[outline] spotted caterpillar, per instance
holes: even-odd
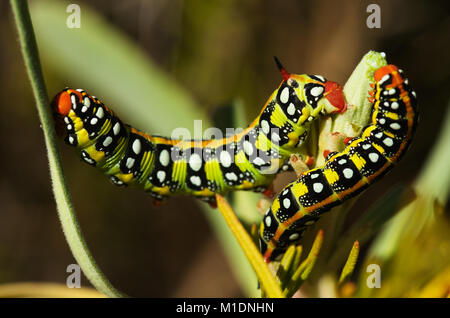
[[[251,190],[259,192],[265,191],[277,172],[289,169],[288,158],[304,141],[307,136],[310,123],[320,115],[344,111],[346,106],[341,87],[337,83],[325,80],[322,76],[306,75],[291,75],[276,60],[284,79],[278,88],[273,92],[257,118],[241,133],[220,140],[189,140],[185,141],[149,135],[123,123],[117,116],[96,97],[88,95],[85,91],[66,88],[56,95],[53,101],[53,106],[58,131],[65,136],[65,141],[70,145],[76,147],[83,161],[103,171],[116,186],[135,185],[149,192],[158,202],[170,195],[181,194],[192,195],[215,205],[215,193],[225,193],[231,190]]]
[[[269,262],[281,256],[289,245],[298,243],[307,226],[316,222],[323,213],[340,204],[344,201],[358,194],[390,170],[399,160],[406,151],[411,141],[417,122],[416,93],[410,87],[407,79],[403,76],[403,71],[391,64],[378,69],[374,74],[375,83],[369,99],[373,104],[371,119],[371,124],[364,128],[360,136],[349,141],[343,151],[328,154],[326,162],[321,166],[301,174],[299,178],[282,189],[264,216],[260,226],[259,234],[260,248],[266,262]]]

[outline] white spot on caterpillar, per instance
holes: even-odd
[[[104,115],[104,111],[102,107],[99,107],[96,112],[96,116],[101,119],[101,117],[102,119]]]
[[[380,156],[376,153],[369,153],[368,157],[370,158],[368,159],[374,163],[376,163],[378,161],[379,157]]]
[[[353,170],[349,168],[345,168],[343,171],[343,174],[346,179],[350,179],[352,178],[354,173],[353,174]]]
[[[385,74],[379,82],[380,86],[381,85],[386,81],[389,80],[389,74],[386,74],[386,76]]]
[[[289,91],[288,87],[284,87],[284,88],[281,93],[280,96],[280,102],[284,104],[288,102],[289,98]]]
[[[161,184],[163,182],[166,176],[166,175],[165,171],[161,170],[160,169],[157,173],[157,177]]]
[[[311,89],[311,94],[316,97],[320,96],[324,91],[324,87],[322,86],[316,86]]]
[[[124,182],[115,176],[111,176],[110,179],[114,184],[119,186],[124,184]]]
[[[160,163],[164,166],[167,166],[169,163],[169,152],[165,149],[161,151],[159,158]]]
[[[379,121],[380,124],[384,125],[386,121],[385,118],[381,118]]]
[[[73,136],[69,136],[68,140],[70,144],[73,144],[75,140]]]
[[[310,221],[305,222],[305,226],[306,225],[308,226],[313,224],[316,222],[314,220],[310,220]]]
[[[259,165],[263,165],[265,164],[264,160],[258,157],[253,161],[254,164]]]
[[[396,92],[397,91],[393,88],[392,88],[388,91],[389,95],[394,95]]]
[[[91,125],[93,125],[97,124],[98,120],[96,117],[93,117],[90,122]]]
[[[391,128],[395,130],[399,130],[401,128],[400,124],[393,122],[395,123],[391,123],[390,126]]]
[[[392,138],[387,137],[387,138],[384,139],[383,142],[386,146],[391,147],[393,145],[393,141]]]
[[[233,172],[229,173],[227,173],[225,174],[225,178],[231,181],[236,181],[238,180],[237,175]]]
[[[135,162],[135,159],[131,158],[128,158],[126,162],[126,167],[129,169],[131,169],[133,166]]]
[[[75,95],[71,95],[71,102],[73,107],[71,108],[75,109],[76,107],[76,99]]]
[[[276,143],[278,143],[280,140],[280,136],[276,133],[274,132],[272,135],[272,141]]]
[[[191,176],[190,179],[191,183],[197,186],[200,186],[201,184],[201,178],[198,176]]]
[[[90,164],[94,164],[96,163],[95,160],[92,159],[92,158],[85,156],[83,158],[85,161],[86,162]]]
[[[284,208],[288,209],[290,207],[291,203],[290,199],[286,198],[283,200],[283,204]]]
[[[226,168],[230,167],[232,163],[231,155],[226,151],[222,151],[220,154],[220,163]]]
[[[322,192],[323,188],[323,184],[321,183],[314,183],[313,186],[313,190],[317,193],[318,193]]]
[[[342,165],[348,162],[347,161],[347,160],[343,158],[344,159],[340,159],[338,162],[338,164]]]
[[[398,102],[394,101],[393,103],[392,101],[391,108],[395,110],[399,108],[399,106]]]
[[[268,228],[269,226],[270,228],[271,224],[272,221],[270,216],[267,216],[265,219],[265,223]]]
[[[293,115],[295,114],[295,107],[293,103],[290,103],[290,104],[287,109],[287,113],[292,116]]]
[[[298,233],[294,233],[289,236],[289,240],[294,241],[298,239],[299,238],[299,234]]]
[[[85,97],[84,100],[84,105],[88,107],[90,107],[90,99],[87,97]]]
[[[141,151],[141,141],[139,139],[135,139],[132,145],[132,148],[135,154],[139,154]]]
[[[67,130],[72,130],[72,125],[70,124],[68,125],[67,126]]]
[[[362,147],[364,150],[369,150],[367,149],[371,148],[371,144],[363,144]]]
[[[85,113],[88,109],[88,107],[87,106],[83,106],[81,110],[82,113]]]
[[[115,122],[117,123],[113,126],[113,131],[114,135],[118,135],[120,131],[120,126],[119,122]]]
[[[244,152],[249,156],[251,156],[253,153],[253,145],[248,141],[244,141],[243,146]]]
[[[265,120],[262,120],[260,124],[263,131],[266,135],[269,133],[270,129],[269,123]]]
[[[67,116],[65,117],[64,118],[64,122],[67,124],[71,123],[70,122],[69,118]]]
[[[375,138],[380,138],[384,135],[383,134],[382,132],[379,132],[373,136],[377,137]]]
[[[315,178],[319,177],[319,174],[317,173],[313,174],[311,174],[311,179],[315,179]]]
[[[289,189],[285,189],[282,193],[284,195],[286,195],[288,193]]]
[[[111,144],[113,140],[111,136],[107,136],[103,142],[103,146],[106,147],[107,147]]]
[[[194,153],[190,156],[189,161],[189,165],[191,169],[195,171],[199,171],[200,170],[202,165],[202,161],[200,155],[196,153]]]
[[[415,90],[414,92],[413,90],[411,93],[415,99],[417,97],[416,94]]]

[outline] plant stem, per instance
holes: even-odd
[[[229,228],[235,237],[256,273],[264,291],[265,291],[268,297],[273,298],[282,298],[284,297],[278,284],[275,278],[270,271],[270,269],[264,261],[262,256],[249,235],[225,199],[225,198],[220,195],[216,194],[216,196],[218,207],[228,225]]]
[[[56,141],[52,115],[50,111],[48,96],[41,68],[38,50],[31,19],[28,8],[27,0],[11,0],[12,11],[19,35],[19,39],[27,71],[31,84],[34,96],[36,100],[36,105],[44,133],[45,140],[48,156],[53,189],[57,206],[58,213],[65,236],[73,255],[86,276],[95,288],[106,295],[112,297],[118,297],[122,296],[110,283],[103,274],[95,262],[88,249],[78,224],[71,200],[63,174],[58,153],[56,147]]]

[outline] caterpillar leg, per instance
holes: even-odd
[[[266,190],[261,193],[266,197],[270,199],[273,199],[275,195],[274,189],[273,188],[273,184],[271,184]]]
[[[204,197],[199,197],[200,200],[209,204],[210,207],[214,209],[217,208],[217,204],[215,196],[202,196]]]
[[[272,203],[272,200],[266,197],[262,197],[257,203],[256,207],[258,211],[261,215],[264,215],[265,213],[270,207]]]
[[[308,167],[313,164],[315,160],[314,161],[314,157],[310,156],[306,156],[305,160],[303,160],[296,154],[292,154],[290,157],[290,163],[297,175],[298,176],[311,169]]]
[[[155,197],[152,202],[155,207],[158,207],[164,204],[164,201],[159,199],[155,199]]]

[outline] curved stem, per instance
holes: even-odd
[[[123,296],[111,284],[99,269],[88,249],[78,224],[69,193],[62,170],[58,153],[56,149],[56,142],[55,133],[52,116],[50,110],[47,92],[41,68],[37,46],[28,7],[27,1],[23,0],[11,0],[11,4],[14,18],[17,28],[23,56],[35,99],[36,99],[36,105],[43,128],[49,163],[53,189],[57,206],[58,213],[65,236],[73,255],[86,276],[95,288],[106,295],[112,297],[118,297]]]

